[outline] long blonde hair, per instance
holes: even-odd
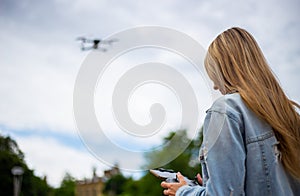
[[[281,152],[281,157],[284,168],[295,178],[300,179],[300,117],[295,108],[300,108],[299,104],[288,99],[267,63],[262,52],[255,40],[246,30],[236,27],[227,30],[220,34],[210,45],[205,60],[205,67],[209,76],[220,89],[220,91],[229,93],[235,91],[239,92],[243,100],[252,111],[271,125],[277,139],[280,143],[278,148]]]

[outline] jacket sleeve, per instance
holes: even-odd
[[[203,175],[207,174],[207,176],[202,176],[204,181],[205,186],[197,186],[193,187],[185,186],[181,187],[176,193],[177,196],[181,196],[192,195],[196,196],[209,195],[244,195],[244,184],[246,172],[245,169],[245,164],[246,154],[244,145],[243,128],[240,118],[227,112],[213,111],[214,110],[208,112],[204,124],[204,140],[201,149],[204,153],[204,164],[206,168],[202,167]]]

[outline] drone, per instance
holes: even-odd
[[[107,40],[97,39],[88,39],[84,37],[79,37],[75,40],[81,41],[81,49],[82,51],[93,50],[99,50],[105,52],[107,51],[107,48],[101,47],[101,45],[106,44],[106,45],[110,45],[114,42],[116,42],[119,40],[117,39],[111,39]]]

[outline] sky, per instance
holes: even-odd
[[[257,40],[267,60],[289,98],[299,103],[300,99],[299,83],[300,79],[300,55],[299,36],[300,32],[299,1],[294,0],[236,1],[219,0],[201,1],[190,1],[168,0],[163,1],[65,0],[33,1],[0,0],[0,97],[0,134],[9,136],[16,140],[19,146],[24,153],[26,162],[37,176],[46,176],[50,185],[58,186],[64,174],[68,172],[78,179],[92,176],[92,167],[97,167],[97,173],[101,176],[104,169],[108,169],[109,165],[99,161],[82,140],[74,119],[73,109],[73,91],[79,71],[90,52],[80,50],[80,45],[76,38],[80,36],[95,38],[104,38],[133,27],[152,26],[167,27],[189,35],[206,49],[214,38],[223,31],[234,26],[239,26],[249,31]],[[118,79],[127,69],[143,62],[156,61],[175,65],[182,74],[191,78],[191,82],[196,89],[204,87],[194,81],[193,69],[183,66],[184,62],[180,57],[158,49],[151,49],[147,48],[123,55],[120,60],[112,63],[111,68],[106,75],[104,87],[98,86],[94,96],[104,100],[95,103],[98,109],[97,114],[109,138],[115,143],[126,148],[141,149],[148,149],[158,143],[159,139],[169,131],[177,129],[180,118],[180,105],[170,91],[156,84],[149,85],[139,89],[133,94],[129,103],[129,110],[132,118],[142,124],[149,121],[149,108],[153,102],[161,102],[166,108],[168,118],[163,131],[150,138],[138,138],[134,141],[119,130],[110,111],[103,111],[106,101],[110,101],[110,93]],[[141,163],[138,159],[129,160],[117,153],[112,153],[107,148],[104,152],[114,161],[121,165]],[[197,96],[204,109],[209,107],[208,94],[199,92]],[[124,70],[115,67],[125,65]],[[119,46],[117,41],[112,47]],[[204,113],[201,109],[202,114],[200,118],[204,118]]]

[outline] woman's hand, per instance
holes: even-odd
[[[198,182],[199,185],[203,185],[203,180],[200,174],[198,173],[196,176],[196,178]]]
[[[164,181],[161,184],[162,187],[166,189],[163,192],[164,195],[173,196],[175,196],[177,190],[182,186],[187,185],[187,183],[184,179],[184,177],[179,171],[177,174],[177,178],[179,182],[177,183],[168,183]]]

